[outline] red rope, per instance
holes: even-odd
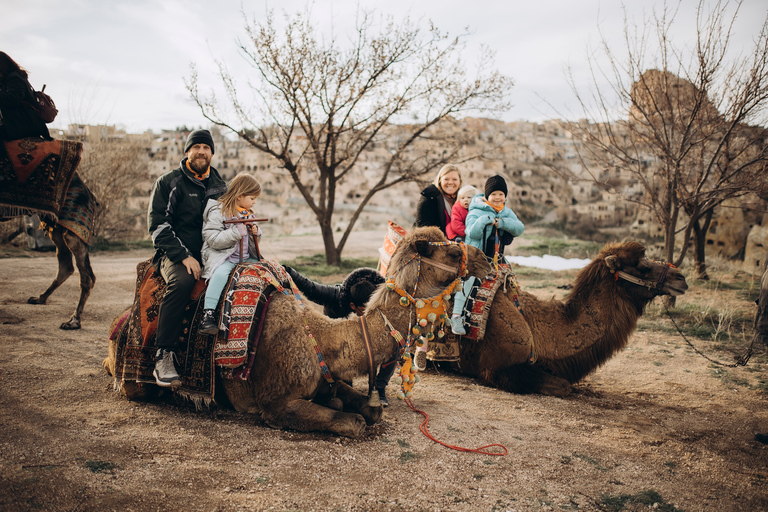
[[[433,441],[446,447],[461,452],[471,452],[493,456],[504,456],[508,454],[506,447],[501,444],[489,444],[475,449],[460,447],[448,444],[437,439],[432,436],[428,429],[429,415],[425,412],[415,408],[411,399],[405,399],[404,401],[408,407],[424,416],[424,421],[420,424],[419,429],[425,436]],[[504,453],[497,453],[486,451],[484,450],[492,447],[498,447],[502,449]]]

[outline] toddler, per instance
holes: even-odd
[[[479,193],[477,189],[470,185],[466,185],[459,190],[456,202],[453,206],[451,212],[450,221],[446,227],[446,235],[451,240],[462,241],[465,237],[465,221],[470,203],[473,197]]]
[[[209,200],[203,215],[204,226],[202,232],[204,241],[202,249],[203,277],[209,279],[204,301],[204,312],[199,331],[204,334],[217,334],[219,330],[215,316],[215,309],[232,270],[239,262],[254,262],[259,260],[257,242],[261,237],[261,229],[254,223],[238,223],[226,224],[225,220],[242,220],[255,218],[252,208],[261,191],[260,184],[250,174],[239,174],[231,182],[228,191],[217,200]]]

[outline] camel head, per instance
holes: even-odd
[[[415,297],[430,297],[438,294],[464,273],[463,266],[464,251],[461,246],[456,244],[444,245],[433,245],[447,242],[445,236],[438,228],[432,227],[414,228],[398,243],[387,270],[387,278],[393,277],[396,286],[411,293],[416,285]]]
[[[688,287],[686,280],[680,271],[675,267],[666,263],[647,259],[645,255],[645,247],[637,242],[630,241],[622,243],[609,243],[602,250],[594,262],[603,261],[609,275],[605,278],[612,278],[626,288],[628,292],[635,296],[649,300],[656,296],[663,295],[677,296],[684,294]]]

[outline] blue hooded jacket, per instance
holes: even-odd
[[[494,230],[493,221],[498,218],[498,227],[500,231],[500,253],[503,254],[503,247],[512,241],[508,237],[518,237],[524,232],[524,225],[510,208],[504,207],[498,214],[485,200],[483,194],[478,194],[471,201],[465,222],[466,232],[466,243],[482,250],[487,256],[492,257],[495,251],[495,241],[493,235]],[[505,238],[510,242],[503,243]],[[509,234],[505,236],[505,232]]]

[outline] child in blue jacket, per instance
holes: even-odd
[[[514,238],[520,236],[524,230],[524,225],[510,208],[505,207],[506,198],[508,191],[507,185],[503,177],[499,175],[494,175],[485,182],[484,196],[477,194],[472,200],[465,221],[466,243],[482,250],[487,257],[492,261],[498,249],[499,258],[503,257],[504,247],[510,244]],[[451,319],[452,330],[455,334],[466,335],[462,314],[467,295],[475,279],[467,279],[460,290],[455,294],[453,313]]]

